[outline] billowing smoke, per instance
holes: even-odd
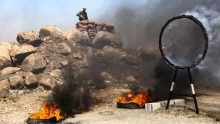
[[[135,4],[135,2],[131,0],[132,1],[123,2],[119,7],[118,5],[115,12],[111,15],[105,15],[103,20],[109,19],[113,20],[113,24],[115,25],[117,33],[119,33],[122,38],[125,47],[130,48],[136,48],[140,47],[144,45],[149,45],[158,50],[158,43],[160,30],[167,20],[177,15],[184,14],[194,15],[196,17],[202,22],[206,29],[208,33],[209,37],[209,47],[207,55],[204,61],[194,70],[194,74],[196,78],[196,82],[198,82],[210,87],[215,86],[220,86],[219,79],[220,68],[218,67],[219,59],[219,30],[219,17],[220,9],[217,7],[220,5],[220,1],[212,0],[166,0],[148,1],[144,4],[140,5]],[[156,71],[150,73],[155,73],[156,78],[161,82],[166,83],[171,80],[171,77],[166,78],[167,74],[171,75],[168,70],[160,71],[156,70],[162,70],[168,66],[163,63],[162,60],[149,60],[160,64],[154,64]],[[188,32],[192,32],[195,37],[199,39],[201,37],[200,33],[194,32],[197,28],[193,28]],[[183,48],[187,47],[188,44],[181,44],[182,49]],[[196,44],[192,45],[191,49],[193,49]],[[147,73],[153,70],[146,70]],[[145,74],[145,78],[149,78]],[[148,65],[145,66],[148,68]]]
[[[167,20],[177,15],[184,14],[194,15],[196,17],[203,23],[206,28],[209,35],[209,50],[206,59],[198,66],[194,69],[193,74],[196,79],[196,84],[206,84],[212,86],[220,86],[219,79],[220,68],[218,68],[218,63],[220,62],[219,55],[220,51],[218,46],[220,37],[218,36],[219,30],[219,9],[215,7],[220,3],[213,0],[208,1],[202,0],[187,1],[183,0],[162,0],[160,1],[149,1],[143,5],[136,5],[134,6],[128,2],[120,4],[120,5],[113,14],[107,17],[105,14],[105,19],[113,20],[117,33],[119,33],[124,43],[124,47],[135,49],[144,45],[148,45],[154,48],[158,51],[158,39],[161,28]],[[119,54],[113,56],[109,55],[102,55],[100,52],[99,58],[92,58],[89,62],[90,67],[82,74],[76,78],[78,76],[71,75],[74,70],[70,67],[65,71],[65,84],[54,89],[53,99],[60,107],[65,114],[70,115],[88,110],[91,105],[93,104],[94,100],[91,93],[92,87],[88,80],[92,79],[96,84],[91,84],[98,89],[100,89],[106,86],[104,78],[108,78],[114,81],[110,75],[119,79],[131,74],[137,76],[142,85],[153,90],[153,98],[158,99],[155,97],[166,97],[170,82],[172,79],[172,70],[162,59],[157,57],[149,58],[145,57],[145,62],[136,62],[136,55],[126,58],[120,58]],[[196,47],[200,47],[199,40],[200,42],[201,33],[198,28],[189,26],[190,31],[186,30],[181,31],[181,33],[191,33],[198,38],[195,44],[185,43],[181,43],[181,48],[186,48],[188,44],[193,45],[188,48],[192,50]],[[184,72],[180,72],[178,81],[185,82],[189,81]],[[186,83],[180,83],[182,88]],[[188,43],[192,40],[190,37]],[[139,63],[138,67],[134,66]],[[174,34],[178,36],[181,34]],[[198,52],[192,51],[197,54]],[[188,56],[189,53],[185,55]],[[183,60],[179,62],[185,61]]]
[[[141,46],[142,45],[148,43],[153,44],[157,48],[159,33],[161,29],[161,28],[165,23],[168,19],[172,17],[193,9],[196,5],[205,3],[205,0],[197,0],[193,1],[187,0],[188,1],[182,0],[174,0],[170,1],[166,0],[158,0],[156,1],[148,1],[143,5],[135,5],[135,3],[131,1],[125,3],[123,2],[116,10],[114,14],[109,17],[104,17],[106,18],[113,19],[113,23],[115,24],[117,30],[121,35],[123,39],[125,47],[132,47],[132,48]]]
[[[199,69],[205,72],[206,71],[208,72],[206,73],[213,74],[210,76],[214,76],[218,81],[218,83],[220,79],[219,77],[220,67],[219,69],[218,64],[220,61],[219,57],[220,49],[219,51],[220,41],[219,33],[220,31],[220,14],[218,9],[208,7],[203,5],[204,6],[196,6],[193,10],[185,12],[187,13],[185,14],[191,14],[193,15],[202,21],[208,32],[209,38],[209,48],[208,52],[207,57],[203,63],[198,66]],[[209,76],[208,75],[204,77],[211,77]],[[210,80],[209,78],[208,80]]]
[[[62,85],[58,86],[53,89],[53,93],[51,99],[57,105],[58,105],[64,115],[67,116],[72,115],[78,113],[84,112],[90,109],[90,108],[93,104],[93,100],[91,95],[90,90],[88,87],[88,85],[82,82],[79,81],[81,80],[76,80],[75,77],[73,67],[69,66],[65,68],[64,73],[64,82]]]

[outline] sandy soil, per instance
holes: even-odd
[[[73,117],[68,118],[64,120],[61,124],[145,124],[149,123],[154,124],[159,124],[163,123],[168,124],[211,124],[220,123],[218,120],[220,119],[220,93],[214,92],[209,92],[209,94],[203,94],[198,97],[199,106],[201,113],[200,115],[195,114],[191,109],[189,109],[192,105],[192,101],[187,101],[187,108],[181,107],[173,107],[168,110],[161,109],[154,112],[146,113],[144,109],[119,109],[113,104],[103,104],[100,106],[96,106],[90,111],[82,114],[78,114]],[[41,104],[49,93],[49,91],[45,91],[39,88],[40,89],[35,90],[31,92],[24,93],[23,95],[19,96],[15,99],[9,98],[11,99],[0,100],[0,124],[23,124],[30,114],[34,112],[40,108]]]
[[[11,98],[5,99],[0,101],[0,124],[24,124],[24,122],[31,114],[32,113],[39,109],[42,103],[42,102],[50,92],[44,90],[40,88],[36,90],[29,93],[27,92],[20,96],[16,96],[16,98]]]
[[[159,124],[163,123],[168,124],[214,124],[218,122],[215,119],[207,117],[204,113],[201,115],[197,115],[193,112],[189,110],[185,110],[185,111],[180,108],[171,108],[171,110],[167,111],[163,109],[155,112],[147,113],[143,109],[135,110],[124,109],[110,108],[101,108],[91,112],[90,112],[78,115],[77,114],[75,118],[70,118],[65,120],[63,123],[64,124],[68,122],[79,124]]]

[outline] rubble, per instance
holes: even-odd
[[[115,34],[115,30],[113,25],[106,24],[102,23],[98,23],[90,20],[82,20],[84,21],[79,21],[76,25],[76,29],[77,29],[83,33],[87,33],[90,40],[90,45],[91,43],[93,47],[98,48],[102,48],[107,45],[110,45],[120,47],[122,46],[122,43],[118,36]]]
[[[128,52],[129,50],[122,48],[122,42],[118,36],[117,36],[113,25],[95,22],[90,20],[84,20],[78,22],[76,25],[76,29],[70,29],[64,33],[56,25],[48,25],[41,28],[40,31],[26,31],[18,33],[17,38],[17,42],[20,44],[12,43],[6,43],[0,45],[1,50],[0,55],[1,64],[0,65],[1,80],[7,81],[8,79],[10,85],[9,89],[17,90],[28,89],[33,89],[41,86],[47,90],[51,90],[56,86],[65,82],[65,76],[64,74],[67,68],[74,68],[71,72],[74,76],[74,78],[82,80],[82,82],[90,82],[90,85],[103,81],[103,85],[115,86],[115,85],[124,87],[127,82],[137,82],[138,78],[132,79],[127,79],[127,76],[135,73],[139,73],[137,69],[133,69],[133,66],[140,67],[140,62],[144,62],[139,57],[137,51],[132,52]]]

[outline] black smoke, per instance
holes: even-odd
[[[53,89],[53,91],[51,99],[61,110],[62,113],[66,116],[71,116],[77,113],[81,113],[89,110],[94,103],[94,99],[92,99],[91,93],[89,88],[87,84],[76,79],[74,74],[74,70],[72,66],[66,66],[63,72],[64,78],[63,76],[64,80],[63,84],[58,86]]]
[[[203,24],[207,30],[209,37],[209,47],[207,55],[204,61],[200,65],[193,69],[193,74],[194,80],[198,86],[203,87],[220,87],[220,80],[218,76],[220,68],[217,67],[219,62],[219,52],[220,54],[219,45],[219,25],[217,22],[219,16],[220,10],[218,6],[220,5],[220,1],[214,0],[165,0],[147,1],[143,4],[136,4],[134,1],[130,0],[125,2],[123,0],[119,6],[115,6],[115,11],[111,14],[106,14],[102,16],[100,20],[111,20],[115,27],[117,32],[121,37],[123,41],[123,47],[135,49],[143,46],[144,45],[148,45],[156,49],[157,52],[159,52],[158,46],[159,36],[160,30],[167,20],[173,17],[178,15],[185,14],[193,15],[199,19]],[[161,87],[154,89],[160,91],[162,86],[169,86],[172,79],[172,69],[161,59],[149,59],[153,64],[146,65],[144,71],[142,71],[143,79],[152,79],[151,75],[146,74],[154,74],[153,80],[157,80],[156,87]],[[200,39],[201,35],[200,31],[196,32],[197,28],[192,27],[187,33],[191,33],[198,39],[190,48],[191,50],[198,46],[196,45]],[[180,76],[179,81],[186,83],[189,82],[187,78],[188,77]],[[187,48],[188,43],[181,43],[181,48]],[[186,53],[191,57],[190,52]],[[148,69],[154,67],[154,70]],[[177,33],[174,35],[182,35]],[[146,81],[144,85],[148,85]],[[199,49],[196,53],[200,52]],[[195,58],[195,55],[192,56]],[[183,74],[185,73],[183,70]]]

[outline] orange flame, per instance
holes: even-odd
[[[50,119],[55,117],[57,121],[64,119],[64,117],[60,114],[60,110],[57,106],[53,104],[49,104],[45,102],[43,102],[43,104],[40,110],[37,112],[33,114],[28,118],[33,119]]]
[[[117,102],[122,103],[129,103],[131,102],[136,104],[142,107],[144,107],[146,103],[152,102],[151,101],[151,100],[150,96],[144,93],[140,93],[136,94],[132,93],[128,93],[128,94],[121,96],[120,95],[117,99]]]

